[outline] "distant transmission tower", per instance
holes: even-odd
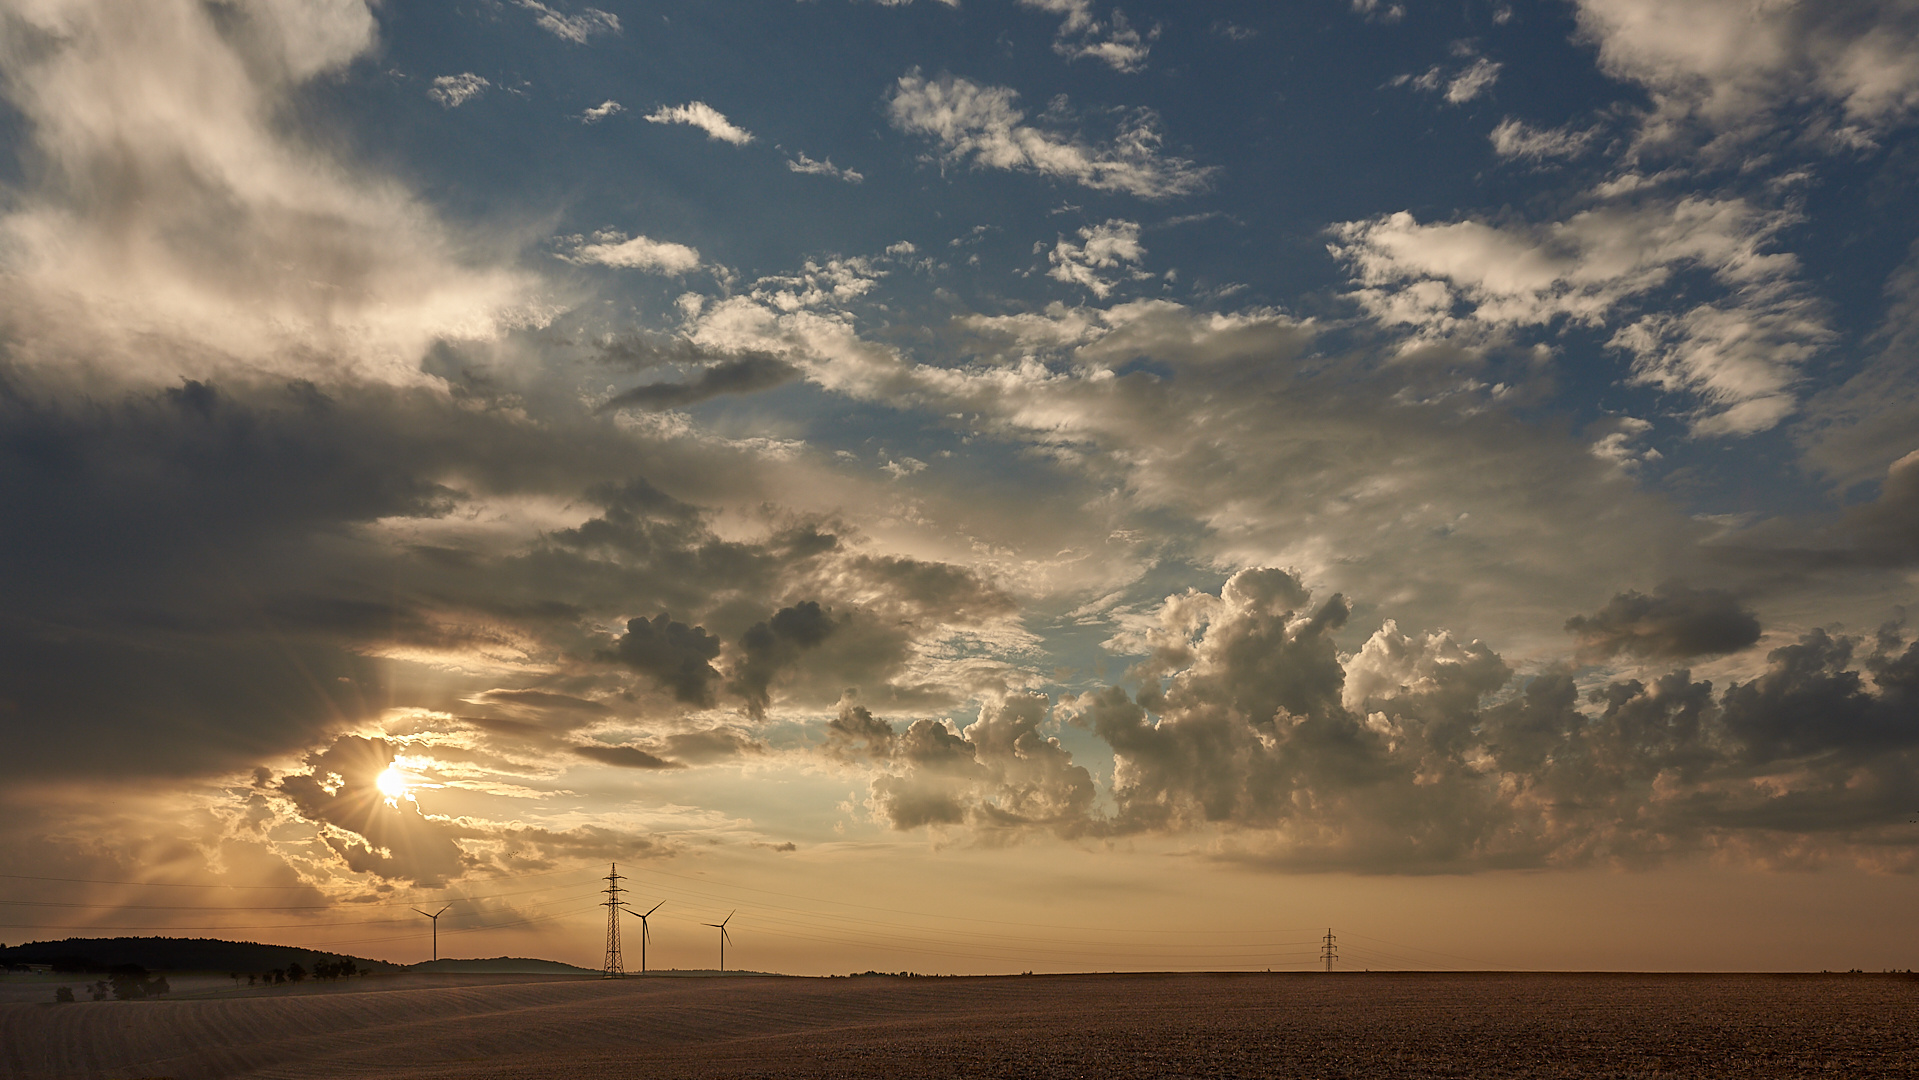
[[[1330,927],[1324,938],[1321,953],[1321,958],[1325,965],[1325,971],[1330,974],[1333,970],[1334,962],[1337,958],[1336,938]]]
[[[616,864],[609,863],[609,873],[605,879],[610,884],[604,892],[610,897],[602,906],[608,907],[608,919],[603,978],[622,978],[624,974],[619,925],[617,916],[625,904],[618,896],[623,890],[616,883],[624,877],[617,874]]]

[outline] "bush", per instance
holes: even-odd
[[[55,1001],[62,1003],[74,1002],[76,1000],[74,992],[71,987],[63,986],[56,989]]]

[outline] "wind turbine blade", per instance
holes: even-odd
[[[429,918],[435,918],[436,916],[417,908],[413,908],[411,909]]]
[[[451,903],[444,905],[440,911],[436,913],[434,917],[438,917],[438,915],[443,914],[446,910],[450,909]]]
[[[645,914],[649,916],[663,906],[664,901],[657,904]]]

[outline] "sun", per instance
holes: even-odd
[[[389,766],[376,779],[376,786],[386,798],[389,803],[395,803],[408,795],[408,786],[405,775],[396,767]]]

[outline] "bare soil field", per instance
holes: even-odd
[[[1903,975],[1753,975],[1288,973],[929,978],[636,978],[620,981],[560,977],[408,975],[150,1001],[0,1004],[0,1076],[30,1080],[397,1077],[472,1080],[787,1078],[1171,1077],[1430,1078],[1869,1078],[1919,1075],[1919,980]]]

